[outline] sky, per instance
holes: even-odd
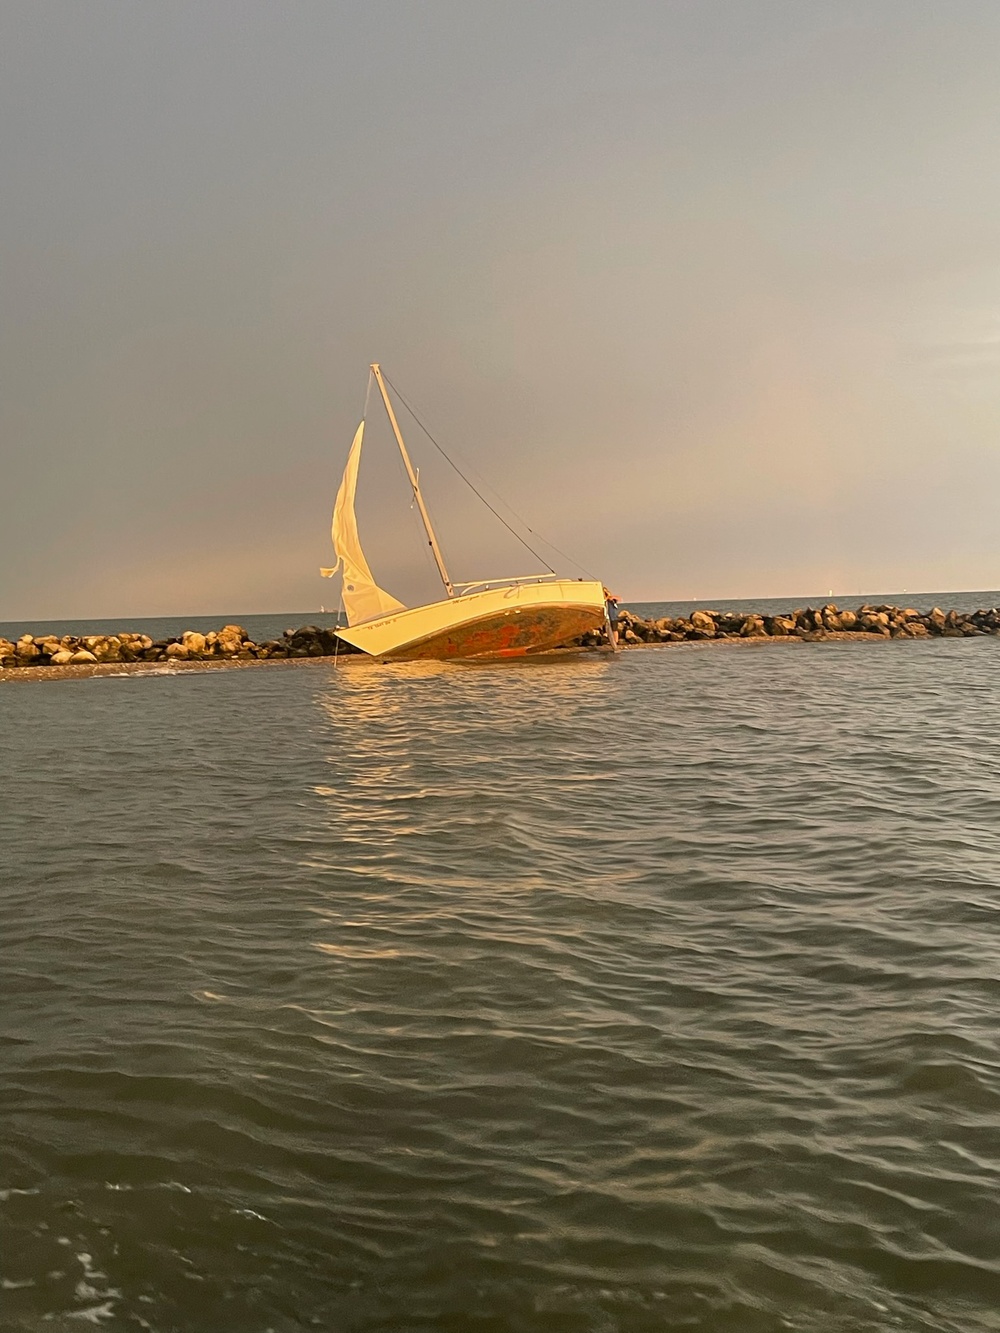
[[[317,574],[331,560],[329,516],[352,436],[364,408],[369,362],[377,359],[454,462],[519,515],[540,558],[567,573],[595,572],[626,601],[992,588],[1000,584],[1000,78],[1000,5],[994,0],[545,0],[366,0],[4,1],[0,28],[0,620],[306,610],[336,604],[337,590]],[[534,572],[539,567],[462,485],[405,412],[400,415],[455,580]],[[398,596],[425,557],[408,501],[374,404],[358,512],[375,576]]]

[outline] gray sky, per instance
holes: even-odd
[[[7,0],[0,11],[0,532],[0,619],[306,609],[337,600],[316,569],[330,562],[329,514],[373,359],[380,360],[440,439],[548,538],[631,600],[993,587],[1000,583],[997,500],[1000,470],[1000,5],[994,0],[615,0],[261,3]],[[481,509],[446,485],[427,454],[418,458],[457,578],[530,571]],[[366,506],[375,572],[394,591],[423,554],[371,514],[400,500],[384,437],[373,426]]]

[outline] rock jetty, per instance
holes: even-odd
[[[818,608],[795,609],[782,614],[770,614],[698,610],[685,617],[644,619],[623,608],[619,615],[619,642],[628,645],[728,639],[795,639],[811,641],[851,638],[895,638],[966,637],[1000,633],[1000,608],[983,609],[968,613],[934,608],[927,612],[884,604],[863,604],[855,610],[840,610],[833,602]],[[606,632],[597,630],[578,640],[584,646],[596,646],[606,641]]]
[[[796,609],[780,615],[697,610],[684,617],[643,618],[624,608],[619,615],[619,643],[627,646],[733,639],[822,641],[828,639],[966,637],[1000,633],[1000,607],[965,613],[935,607],[927,612],[887,605],[862,604],[855,610],[841,610],[831,602],[819,608]],[[254,642],[243,625],[229,624],[206,634],[188,630],[176,636],[155,640],[145,634],[122,631],[106,635],[23,635],[14,642],[0,637],[0,673],[25,668],[98,668],[106,665],[154,663],[245,663],[270,660],[335,657],[359,652],[336,637],[331,629],[310,625],[285,630],[281,638]],[[568,646],[597,648],[608,643],[603,629],[585,635]]]
[[[253,642],[244,626],[229,624],[206,634],[190,630],[173,637],[155,640],[145,634],[120,631],[114,634],[82,636],[48,634],[39,636],[24,634],[14,642],[0,637],[0,669],[52,666],[93,666],[99,664],[228,660],[241,661],[334,656],[357,651],[336,637],[331,630],[309,625],[285,631],[281,639]]]

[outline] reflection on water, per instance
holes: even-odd
[[[436,685],[435,704],[453,701],[455,714],[468,707],[472,715],[494,704],[500,722],[506,708],[534,708],[550,714],[581,698],[596,706],[603,697],[602,689],[619,659],[596,655],[559,658],[553,656],[496,663],[423,661],[387,662],[354,659],[338,672],[318,698],[335,726],[350,718],[365,723],[372,718],[407,713],[412,718],[424,690],[430,684]]]
[[[420,834],[421,819],[415,808],[447,804],[450,824],[477,830],[484,850],[499,834],[504,822],[499,813],[507,797],[528,781],[518,762],[529,757],[523,749],[565,744],[593,726],[593,717],[603,708],[613,664],[606,659],[576,659],[469,667],[437,662],[386,664],[360,662],[341,672],[316,697],[329,729],[332,763],[342,775],[340,785],[318,784],[314,792],[329,801],[329,818],[341,841],[366,845],[379,856],[393,857],[397,840]],[[580,718],[589,712],[592,716],[585,729]],[[587,780],[578,773],[571,781]]]

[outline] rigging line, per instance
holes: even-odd
[[[436,440],[398,388],[383,371],[383,377],[403,404],[423,432],[452,468],[480,500],[511,534],[521,544],[527,549],[552,573],[556,572],[549,562],[522,537],[485,498],[473,483],[450,457]],[[525,528],[534,536],[538,536],[524,523]]]
[[[523,545],[539,558],[551,572],[555,572],[545,559],[518,535],[485,499],[434,438],[404,396],[383,372],[385,378],[418,425],[450,465],[482,501],[489,508]],[[596,576],[574,557],[563,551],[543,535],[535,530],[481,477],[483,484],[514,517],[526,531],[572,565],[579,569],[591,579],[598,581]]]
[[[343,608],[343,588],[338,605],[338,610],[336,620],[336,626],[340,627],[341,616]],[[334,659],[334,670],[338,665],[340,636],[336,636]]]

